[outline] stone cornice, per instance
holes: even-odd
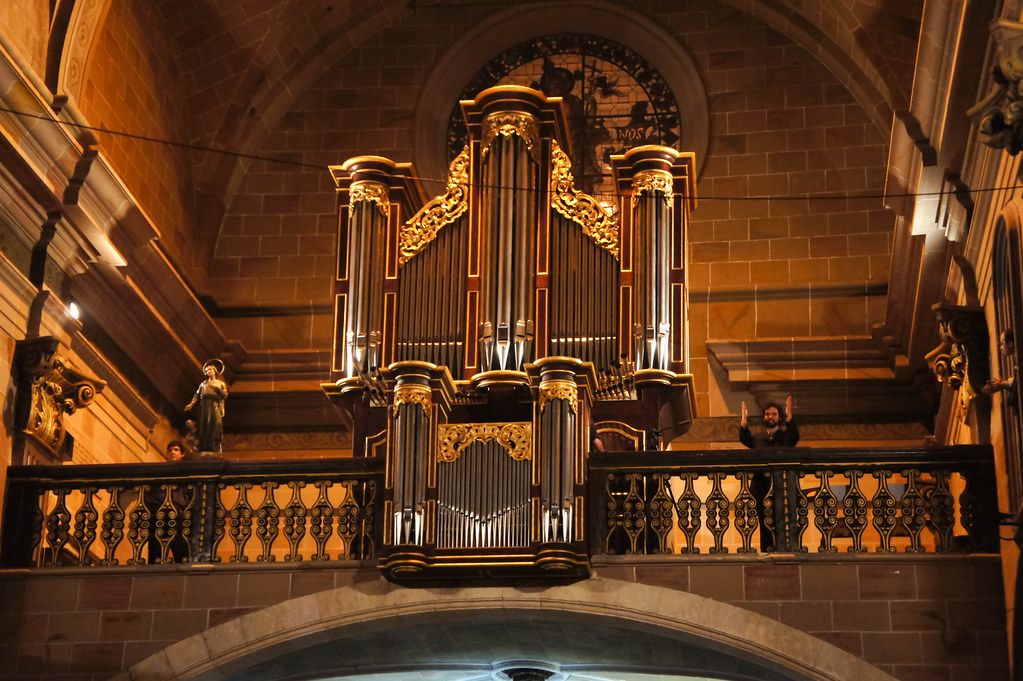
[[[896,417],[912,420],[929,420],[933,412],[916,375],[889,353],[889,348],[867,336],[809,337],[740,340],[708,340],[708,354],[722,367],[732,390],[748,390],[758,403],[779,402],[789,394],[795,394],[800,414],[841,415],[863,419]]]
[[[806,337],[742,340],[707,340],[708,351],[723,366],[731,383],[830,381],[882,380],[895,378],[887,354],[872,338],[864,336],[843,337]]]
[[[699,302],[713,302],[802,298],[808,297],[819,298],[861,297],[866,296],[885,296],[888,292],[887,282],[853,281],[849,282],[810,282],[803,284],[760,284],[749,286],[691,287],[689,291],[689,300]]]
[[[12,198],[10,212],[20,239],[30,246],[39,240],[44,219],[57,226],[48,254],[57,267],[71,278],[71,294],[168,400],[175,404],[194,389],[203,359],[221,354],[226,344],[222,333],[160,246],[160,234],[84,127],[88,124],[69,99],[62,98],[52,107],[44,86],[7,51],[0,40],[0,106],[22,114],[0,112],[0,156],[5,170],[0,174],[0,195]]]

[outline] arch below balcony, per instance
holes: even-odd
[[[880,681],[892,681],[892,677],[864,661],[806,633],[741,608],[677,590],[596,577],[567,586],[495,587],[440,589],[407,589],[376,580],[296,598],[240,617],[173,644],[132,667],[115,679],[258,679],[259,672],[288,670],[296,678],[324,678],[352,671],[328,666],[327,659],[349,649],[365,651],[365,660],[344,659],[362,674],[436,669],[483,670],[495,662],[485,636],[477,634],[496,624],[503,628],[505,638],[517,631],[534,633],[538,622],[566,632],[565,643],[601,631],[610,632],[621,645],[598,647],[605,657],[582,671],[716,674],[720,678],[736,678],[736,664],[751,678]],[[458,633],[460,665],[422,659],[392,646],[410,632],[423,632],[438,643],[426,656],[434,656],[453,632]],[[558,642],[547,640],[533,650],[519,642],[517,659],[557,661]],[[637,664],[636,649],[653,652],[646,664]],[[344,647],[357,635],[360,645]],[[692,667],[695,659],[705,666]]]

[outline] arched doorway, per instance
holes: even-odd
[[[301,597],[244,616],[177,643],[134,666],[123,678],[170,679],[331,679],[373,674],[437,673],[436,678],[482,678],[517,667],[559,673],[564,681],[593,675],[660,674],[681,679],[727,679],[892,681],[890,676],[858,658],[807,634],[744,609],[672,589],[597,578],[562,587],[494,587],[463,589],[407,589],[383,583],[368,583]]]

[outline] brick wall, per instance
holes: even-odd
[[[998,561],[982,558],[900,558],[888,561],[844,559],[798,563],[706,560],[655,564],[622,562],[596,567],[596,577],[630,581],[687,592],[735,605],[804,631],[848,651],[902,680],[1007,680],[1007,656]],[[259,609],[312,593],[355,586],[362,600],[406,588],[387,584],[374,568],[321,568],[311,565],[298,569],[248,569],[224,565],[205,571],[172,567],[79,571],[60,576],[0,574],[0,658],[9,662],[0,668],[0,678],[98,681],[130,666],[175,642]]]
[[[175,54],[151,3],[113,2],[91,55],[79,106],[89,123],[98,127],[182,143],[190,141],[188,117],[177,70]],[[183,265],[190,263],[193,216],[191,212],[191,152],[176,147],[99,132],[101,149],[159,231],[165,244]]]

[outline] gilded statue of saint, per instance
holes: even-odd
[[[206,377],[199,386],[194,396],[185,407],[186,412],[198,407],[195,419],[199,452],[204,454],[211,453],[218,455],[221,453],[221,444],[223,433],[223,418],[225,411],[224,403],[228,394],[227,386],[223,379],[224,365],[220,359],[212,359],[203,364],[203,372]]]

